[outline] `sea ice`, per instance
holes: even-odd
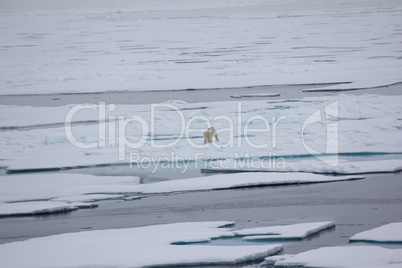
[[[260,267],[271,266],[275,264],[275,262],[283,260],[294,256],[294,254],[281,254],[283,255],[278,255],[266,257],[264,261],[258,266]]]
[[[133,186],[131,190],[136,190],[140,193],[167,193],[172,192],[197,191],[231,189],[240,188],[270,186],[317,183],[334,182],[364,179],[364,177],[338,176],[327,176],[318,174],[300,173],[246,173],[227,174],[202,177],[180,180],[172,180],[149,184],[144,184]]]
[[[0,131],[0,165],[7,168],[8,172],[55,170],[92,166],[134,163],[144,165],[152,161],[159,161],[150,165],[160,168],[162,162],[177,162],[172,155],[178,156],[179,160],[203,162],[209,160],[254,158],[287,157],[286,164],[290,171],[296,171],[338,173],[360,173],[397,170],[400,165],[402,138],[402,123],[399,119],[402,115],[401,96],[354,95],[341,95],[337,96],[313,97],[290,101],[261,101],[194,103],[158,104],[151,121],[151,105],[116,105],[114,112],[108,112],[100,118],[96,110],[85,110],[72,117],[74,122],[92,121],[100,124],[73,125],[71,130],[73,135],[66,137],[68,126],[62,127],[69,106],[53,108],[32,108],[8,106],[0,107],[5,113],[1,118],[4,127],[22,127],[49,124],[46,128]],[[311,155],[307,148],[321,149],[322,157],[335,157],[325,153],[328,124],[336,124],[338,131],[338,153],[345,156],[373,156],[373,160],[380,160],[375,157],[387,154],[391,155],[386,159],[395,159],[389,163],[379,162],[374,169],[372,163],[360,161],[340,161],[338,168],[306,161]],[[338,102],[339,116],[322,120],[301,130],[304,122],[315,112],[334,102]],[[127,118],[132,115],[141,115],[148,129],[135,123],[125,126],[127,137],[120,139],[116,133],[119,128],[117,120],[105,123],[104,118],[121,116]],[[205,118],[210,121],[218,131],[220,142],[203,145],[202,131],[208,127]],[[273,164],[270,171],[287,171],[286,167]],[[115,133],[100,133],[100,129],[116,129]],[[43,120],[46,114],[55,115]],[[302,160],[294,163],[287,159]],[[158,148],[165,145],[170,145],[165,148]],[[182,128],[187,124],[188,128]]]
[[[139,183],[140,178],[133,176],[98,176],[79,174],[67,174],[60,173],[56,174],[33,174],[25,175],[5,176],[1,177],[0,184],[0,202],[4,203],[13,204],[10,202],[23,202],[19,204],[26,204],[23,201],[54,200],[56,205],[58,201],[71,202],[77,202],[107,199],[114,196],[120,192],[129,192],[124,190],[127,186],[129,188]],[[101,193],[105,195],[88,195]]]
[[[376,246],[338,246],[334,247],[324,247],[297,254],[284,260],[276,262],[274,268],[293,267],[313,267],[328,268],[332,267],[345,268],[392,268],[401,267],[402,261],[402,249],[389,249]]]
[[[391,85],[398,84],[402,82],[400,79],[392,81],[392,79],[372,78],[367,78],[367,79],[356,82],[341,84],[329,86],[312,88],[308,89],[303,89],[303,92],[309,92],[330,91],[343,91],[373,88],[391,86]]]
[[[366,87],[378,86],[378,76],[382,85],[402,81],[400,56],[401,28],[401,2],[396,0],[379,1],[349,1],[347,5],[339,0],[330,2],[301,0],[297,1],[199,1],[171,1],[167,4],[155,1],[119,1],[94,7],[91,1],[84,1],[79,5],[59,5],[46,1],[47,5],[54,8],[27,3],[13,6],[13,0],[1,4],[0,31],[2,38],[0,70],[0,94],[29,94],[72,93],[118,91],[161,90],[234,87],[257,85],[326,83],[339,82],[365,82]]]
[[[91,207],[94,201],[115,198],[123,199],[127,195],[131,196],[125,200],[139,199],[144,196],[131,197],[135,194],[153,194],[177,192],[212,190],[265,186],[271,186],[293,184],[303,184],[344,181],[362,179],[362,177],[325,176],[316,174],[300,173],[240,173],[236,174],[228,174],[177,180],[173,180],[147,184],[139,184],[139,177],[125,177],[97,176],[77,174],[37,174],[5,176],[0,181],[0,215],[7,216],[18,214],[31,214],[40,213],[44,210],[51,212],[60,212],[60,210],[73,210],[80,208]],[[76,205],[80,202],[80,207]]]
[[[243,240],[253,241],[258,240],[266,240],[289,239],[303,239],[307,237],[318,233],[324,230],[334,228],[336,223],[332,222],[314,222],[312,223],[302,223],[289,225],[279,226],[265,227],[261,227],[249,229],[238,230],[233,232],[237,235],[245,236]]]
[[[266,165],[264,167],[264,162],[260,163],[255,163],[253,167],[244,166],[241,161],[234,161],[228,162],[218,161],[203,169],[203,172],[214,173],[245,172],[304,172],[326,174],[337,174],[348,175],[370,173],[390,173],[397,172],[402,170],[402,159],[377,160],[357,161],[340,161],[336,167],[332,167],[326,163],[313,159],[305,159],[302,161],[287,161],[285,167],[276,168]]]
[[[233,98],[248,98],[265,97],[278,97],[282,94],[278,93],[261,93],[257,94],[248,94],[234,95],[230,96]]]
[[[251,246],[219,246],[197,245],[174,245],[178,241],[207,241],[214,238],[231,237],[235,235],[229,228],[221,228],[234,223],[230,222],[193,222],[191,223],[180,223],[124,229],[117,229],[97,231],[89,231],[63,234],[0,245],[0,257],[2,265],[8,268],[21,267],[27,268],[34,267],[39,267],[43,268],[50,267],[142,267],[146,266],[159,267],[189,265],[234,264],[262,260],[266,257],[278,253],[284,248],[279,244]]]
[[[69,204],[64,202],[58,202],[36,201],[31,202],[6,203],[0,203],[0,216],[16,216],[31,215],[48,214],[55,213],[66,212],[78,209],[78,207],[73,204]]]
[[[70,203],[83,202],[81,203],[93,202],[102,200],[115,199],[120,199],[124,198],[124,195],[112,194],[83,194],[85,195],[71,196],[65,196],[51,199],[51,201],[57,201]]]
[[[354,242],[361,241],[373,242],[388,243],[402,243],[402,222],[399,222],[395,223],[391,223],[366,231],[353,235],[350,239],[350,241]]]

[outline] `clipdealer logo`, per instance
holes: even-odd
[[[245,143],[248,150],[268,148],[266,154],[273,158],[279,158],[274,151],[269,152],[269,147],[273,150],[277,147],[278,127],[281,121],[287,119],[285,115],[276,115],[269,119],[261,115],[242,113],[242,103],[237,101],[235,116],[219,115],[212,118],[202,115],[186,116],[181,108],[175,105],[167,103],[157,104],[151,104],[148,112],[144,114],[121,115],[114,113],[117,105],[101,102],[97,104],[86,103],[73,106],[68,112],[65,118],[65,133],[66,137],[72,145],[83,149],[116,147],[118,151],[118,160],[146,164],[150,162],[159,163],[168,163],[174,161],[181,163],[199,160],[200,149],[207,148],[211,146],[221,150],[227,148],[241,148]],[[338,166],[339,138],[339,125],[337,121],[339,116],[339,104],[337,100],[317,110],[308,116],[301,124],[301,144],[307,152],[324,163],[334,167]],[[94,110],[97,114],[97,124],[98,136],[88,140],[84,137],[77,138],[73,131],[73,116],[85,110]],[[163,116],[176,119],[171,121],[177,133],[171,136],[162,143],[158,143],[157,126]],[[226,139],[218,143],[203,143],[202,134],[205,130],[213,125],[219,125],[218,134],[225,133]],[[192,157],[186,152],[188,160],[179,155],[173,159],[163,156],[166,152],[176,151],[176,147],[182,141],[186,142],[197,156]],[[315,124],[320,124],[325,126],[324,140],[314,141],[312,145],[306,135],[306,129]],[[162,149],[162,154],[151,156],[144,154],[147,149]],[[135,135],[126,136],[127,128],[130,124],[135,125]],[[312,147],[320,143],[325,141],[325,149],[320,151]],[[253,139],[256,133],[265,138]],[[240,159],[238,152],[232,151],[238,155],[232,159]],[[254,159],[248,155],[245,159]],[[158,159],[148,160],[153,157]],[[199,141],[194,137],[200,137]],[[129,148],[133,150],[127,152]]]
[[[302,129],[302,143],[304,147],[308,152],[319,160],[333,167],[337,167],[339,163],[339,122],[332,122],[339,118],[339,101],[335,101],[324,106],[323,109],[318,110],[313,113],[303,122]],[[322,152],[314,149],[307,144],[305,138],[305,129],[309,126],[316,123],[323,123],[326,125],[325,136],[325,150]]]

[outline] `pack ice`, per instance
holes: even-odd
[[[38,4],[30,8],[8,2],[1,6],[0,33],[2,40],[0,70],[0,94],[32,94],[97,92],[131,90],[161,90],[234,87],[256,85],[327,83],[339,82],[344,83],[334,89],[351,89],[387,85],[402,81],[400,56],[402,5],[400,1],[348,1],[347,6],[340,0],[330,2],[301,0],[297,1],[205,1],[171,1],[167,4],[155,0],[147,1],[142,0],[133,2],[119,1],[95,6],[85,5],[49,4],[55,8],[43,8]]]
[[[230,228],[222,228],[233,224],[233,222],[195,222],[148,226],[144,227],[124,229],[116,229],[97,231],[90,231],[57,235],[0,245],[0,257],[2,265],[9,268],[20,267],[28,268],[33,267],[49,268],[64,267],[157,267],[195,265],[210,265],[219,264],[230,265],[262,260],[266,257],[280,252],[283,248],[280,244],[236,246],[181,245],[173,245],[179,241],[188,243],[201,242],[207,242],[212,239],[229,238],[235,235]]]
[[[346,181],[360,179],[362,177],[327,176],[315,174],[299,173],[239,173],[177,180],[173,180],[147,184],[140,184],[140,178],[133,176],[97,176],[78,174],[38,174],[6,176],[0,180],[0,216],[11,216],[56,213],[97,206],[96,200],[121,199],[130,200],[143,197],[144,195],[177,192],[196,191],[215,190],[263,186],[269,186],[331,182]]]
[[[67,169],[88,166],[101,166],[117,164],[145,164],[150,162],[151,166],[159,168],[163,162],[201,162],[215,160],[228,159],[233,162],[255,159],[268,166],[268,171],[297,171],[346,174],[376,172],[393,172],[401,169],[402,123],[400,119],[402,115],[402,96],[360,95],[338,95],[340,96],[310,97],[294,100],[193,103],[173,102],[150,105],[116,105],[113,113],[107,109],[103,116],[99,116],[100,109],[85,109],[72,117],[73,124],[64,125],[65,118],[74,106],[50,107],[0,106],[2,127],[18,129],[0,131],[0,153],[1,165],[11,172]],[[321,118],[320,122],[302,128],[313,114],[325,110],[326,106],[336,104],[338,115]],[[338,130],[337,151],[326,151],[328,124],[336,124]],[[202,132],[208,127],[207,120],[218,130],[220,141],[212,144],[203,144]],[[125,125],[119,130],[119,116],[126,118],[137,115],[142,118],[144,126],[135,121]],[[322,161],[314,161],[314,149]],[[123,140],[118,134],[124,130],[126,134]],[[37,129],[19,128],[40,125]],[[240,167],[250,171],[254,166]],[[228,170],[234,167],[217,165]],[[269,163],[273,159],[277,159],[277,163]],[[105,117],[116,119],[106,121]]]
[[[296,267],[315,267],[328,268],[332,267],[347,268],[390,268],[401,267],[402,261],[402,249],[392,249],[375,246],[337,246],[333,247],[324,247],[312,250],[291,256],[285,259],[275,262],[275,268]]]

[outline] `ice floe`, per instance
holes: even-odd
[[[354,1],[346,5],[341,1],[324,2],[320,1],[218,1],[196,2],[170,1],[168,5],[154,0],[135,2],[119,1],[94,7],[90,4],[57,6],[51,2],[46,2],[51,8],[28,4],[8,9],[9,3],[2,5],[0,21],[2,39],[1,56],[0,94],[30,94],[119,91],[126,90],[161,90],[232,87],[256,85],[325,83],[332,82],[360,82],[368,80],[367,88],[379,82],[371,78],[381,77],[383,84],[401,80],[400,22],[402,17],[400,1]]]
[[[324,230],[334,228],[335,226],[335,222],[314,222],[312,223],[302,223],[289,225],[266,227],[261,227],[249,229],[238,230],[234,232],[237,235],[245,236],[241,239],[248,241],[269,240],[294,239],[303,239],[307,237],[318,233]]]
[[[262,260],[266,257],[280,252],[283,248],[280,244],[236,246],[181,245],[174,245],[179,241],[188,242],[201,241],[234,236],[233,232],[227,228],[222,228],[234,223],[230,222],[194,222],[192,223],[180,223],[124,229],[117,229],[63,234],[0,245],[0,258],[3,265],[9,268],[20,267],[28,268],[33,267],[39,267],[43,268],[50,267],[54,268],[59,267],[142,267],[146,266],[159,267],[188,265],[235,264]]]
[[[145,195],[154,194],[193,191],[217,190],[252,187],[318,183],[344,181],[362,179],[362,177],[325,176],[316,174],[298,173],[241,173],[237,174],[230,174],[166,181],[148,184],[139,184],[139,177],[112,177],[75,174],[38,174],[5,176],[0,179],[0,216],[11,216],[19,214],[40,214],[44,211],[56,213],[62,211],[73,210],[80,208],[92,207],[93,202],[98,200],[117,199],[133,200],[141,198]]]
[[[55,108],[29,108],[24,112],[26,107],[2,106],[0,110],[5,111],[1,118],[3,127],[34,126],[49,124],[46,128],[0,131],[0,150],[1,167],[7,167],[9,172],[52,170],[67,169],[90,166],[100,166],[130,163],[144,165],[153,161],[160,167],[163,162],[207,162],[211,160],[230,159],[244,161],[244,159],[285,157],[286,166],[275,164],[270,169],[274,171],[278,169],[296,171],[319,172],[328,167],[328,173],[375,172],[372,163],[363,163],[359,160],[379,160],[386,154],[395,161],[385,165],[379,163],[375,167],[388,172],[401,166],[396,162],[401,158],[402,132],[402,117],[401,96],[364,95],[360,96],[346,95],[304,98],[300,100],[267,102],[260,100],[256,101],[199,103],[190,104],[181,102],[150,105],[114,105],[110,112],[108,106],[93,105],[93,109],[85,109],[72,116],[73,125],[62,125],[71,106],[66,106]],[[323,117],[315,123],[304,127],[305,123],[318,112],[324,112],[326,106],[335,104],[334,109],[338,109],[338,116]],[[208,122],[218,130],[220,142],[204,145],[202,133],[208,126]],[[339,166],[335,170],[331,164],[325,166],[305,161],[312,153],[322,158],[338,160],[337,155],[346,159],[339,159]],[[330,139],[338,144],[336,150],[326,151],[328,130],[334,126],[338,128],[337,139]],[[141,123],[116,120],[120,117],[126,119],[132,116],[139,116]],[[96,124],[73,124],[86,121]],[[121,133],[125,130],[126,136],[120,137],[117,132]],[[346,158],[350,156],[357,156],[356,160]],[[296,163],[289,160],[304,160]],[[371,159],[362,156],[373,156]],[[49,118],[44,115],[53,114]]]
[[[130,176],[98,176],[79,174],[64,174],[36,174],[8,176],[1,177],[0,184],[0,202],[6,203],[36,200],[51,200],[69,202],[93,201],[98,200],[107,199],[112,196],[104,194],[113,194],[113,197],[122,190],[121,192],[126,192],[124,188],[139,184],[140,177]],[[101,193],[104,195],[97,195]]]
[[[338,246],[334,247],[324,247],[297,254],[284,260],[279,261],[275,263],[275,268],[288,267],[318,267],[325,268],[329,267],[350,268],[388,268],[401,267],[402,261],[402,249],[391,249],[374,246]]]
[[[203,172],[214,173],[250,172],[305,172],[325,174],[336,174],[349,175],[356,174],[379,173],[390,173],[397,172],[402,170],[402,159],[377,160],[357,161],[340,161],[336,167],[333,167],[324,162],[318,161],[314,159],[307,159],[299,162],[295,161],[290,161],[286,162],[286,166],[278,168],[269,165],[268,161],[262,161],[254,163],[253,167],[244,165],[243,161],[229,160],[218,160],[202,170]]]
[[[391,223],[366,231],[353,235],[349,240],[355,242],[360,241],[374,242],[385,243],[402,243],[402,222],[399,222],[395,223]]]

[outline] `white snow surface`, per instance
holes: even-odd
[[[233,222],[191,222],[123,229],[116,229],[63,234],[0,245],[0,257],[2,265],[9,268],[23,267],[28,268],[39,267],[43,268],[50,267],[123,267],[163,266],[215,264],[231,264],[242,263],[253,260],[261,260],[268,256],[278,253],[283,247],[279,244],[252,246],[219,246],[197,245],[171,245],[179,241],[208,241],[213,238],[230,237],[235,236],[229,228],[221,228]]]
[[[366,231],[353,235],[350,239],[350,241],[364,241],[373,242],[396,243],[402,243],[402,222],[398,222],[394,223],[390,223],[370,230]]]
[[[295,256],[276,262],[274,267],[311,267],[330,268],[334,267],[341,268],[394,268],[401,267],[402,261],[402,249],[391,249],[374,246],[338,246],[334,247],[324,247],[297,254]]]
[[[298,184],[332,182],[361,179],[357,177],[330,176],[302,173],[241,173],[235,174],[216,175],[196,178],[166,181],[148,184],[139,184],[139,178],[126,176],[120,177],[112,177],[75,174],[38,174],[5,176],[0,179],[0,215],[7,216],[22,214],[41,214],[44,210],[48,212],[57,212],[82,208],[93,207],[93,201],[111,199],[124,199],[125,196],[130,196],[125,200],[130,200],[132,195],[136,199],[142,197],[135,194],[152,194],[191,191],[229,189],[242,187],[271,186],[289,184]]]
[[[336,124],[338,129],[338,152],[346,154],[364,154],[395,153],[392,157],[396,162],[385,165],[378,163],[375,168],[390,170],[401,166],[399,160],[402,149],[402,96],[346,95],[319,97],[308,97],[298,100],[289,100],[194,103],[190,104],[178,101],[151,105],[116,105],[113,112],[109,112],[109,106],[105,107],[106,113],[99,117],[100,109],[86,109],[78,111],[72,118],[73,123],[82,122],[71,126],[74,140],[68,139],[64,123],[67,113],[74,106],[52,107],[0,106],[0,121],[3,128],[34,126],[42,125],[42,128],[32,129],[4,130],[0,132],[0,166],[7,167],[10,171],[66,168],[127,163],[166,162],[175,162],[174,156],[179,156],[179,160],[202,161],[206,159],[215,160],[222,158],[234,159],[243,157],[296,156],[311,156],[307,148],[312,148],[325,156],[327,133],[329,124]],[[372,163],[353,163],[342,162],[335,170],[340,173],[373,171]],[[333,167],[320,163],[309,162],[305,164],[287,162],[290,171],[324,171]],[[303,124],[317,111],[325,111],[325,106],[337,104],[338,116],[323,116],[319,122],[306,126],[302,132]],[[208,120],[218,131],[220,141],[204,145],[202,134],[208,126]],[[137,121],[124,125],[124,120],[105,122],[105,118],[118,118],[122,117],[139,116],[144,120],[141,126]],[[93,142],[93,148],[76,147],[72,142],[79,142],[86,146]],[[124,130],[126,134],[126,143],[117,135]],[[287,167],[277,165],[276,171],[286,170]],[[89,121],[97,124],[81,124]],[[100,134],[102,128],[108,131]],[[119,151],[123,155],[119,159]]]
[[[301,84],[339,82],[363,83],[367,87],[382,85],[402,81],[400,44],[401,40],[402,3],[398,0],[378,1],[360,0],[352,1],[296,0],[195,1],[167,1],[154,0],[99,2],[89,1],[47,2],[18,1],[19,5],[7,0],[0,4],[0,33],[2,37],[0,53],[0,94],[37,94],[56,93],[187,89],[192,88],[214,88],[282,84]]]
[[[327,229],[334,228],[336,223],[331,221],[329,222],[324,222],[302,223],[289,225],[266,227],[262,227],[247,229],[240,230],[233,232],[237,235],[245,236],[242,240],[251,240],[249,241],[258,240],[293,239],[302,239]]]

